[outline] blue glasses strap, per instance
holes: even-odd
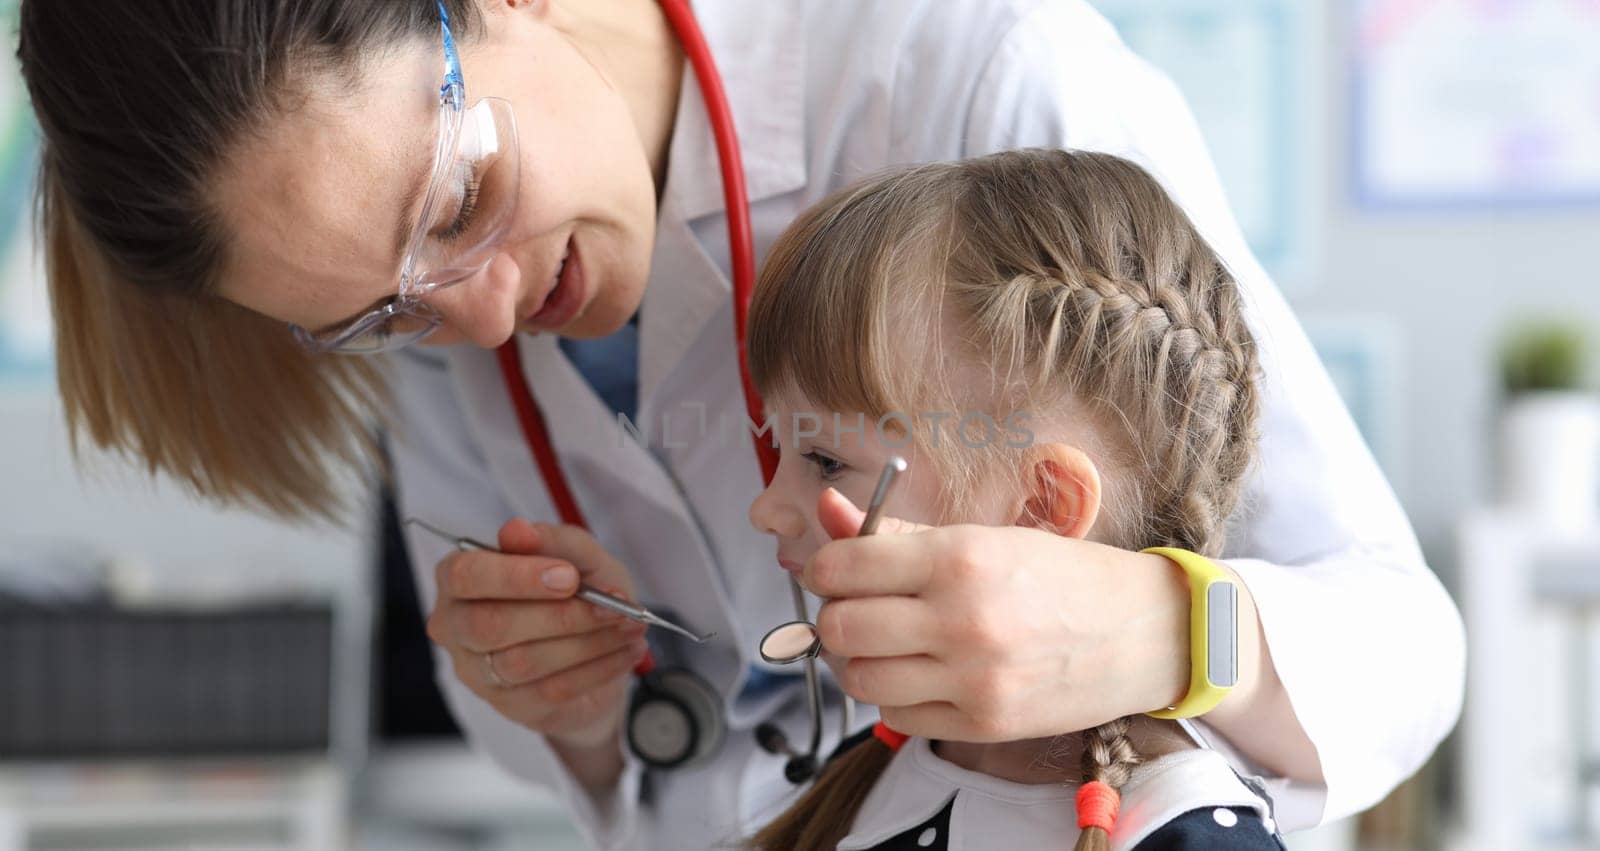
[[[439,12],[445,53],[445,76],[440,93],[442,101],[457,108],[461,108],[464,97],[464,86],[456,46],[450,26],[448,11],[441,0],[436,3]]]

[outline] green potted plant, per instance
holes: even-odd
[[[1600,500],[1600,401],[1587,383],[1590,350],[1590,330],[1585,326],[1565,319],[1527,319],[1517,323],[1503,339],[1500,350],[1500,375],[1505,404],[1502,416],[1502,496],[1512,506],[1537,515],[1552,526],[1571,527],[1593,523]]]

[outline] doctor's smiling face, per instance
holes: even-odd
[[[515,182],[516,206],[497,252],[477,275],[424,297],[443,322],[426,342],[497,346],[518,329],[592,338],[612,332],[638,308],[647,276],[655,225],[653,158],[658,169],[676,91],[663,85],[642,101],[635,85],[647,60],[618,58],[593,47],[588,37],[599,30],[650,38],[571,2],[486,2],[476,26],[457,39],[468,108],[486,96],[508,101],[515,118],[520,174]],[[372,53],[355,68],[320,68],[309,55],[286,84],[290,94],[237,140],[213,176],[214,202],[227,247],[218,289],[224,297],[262,314],[315,331],[338,326],[396,295],[405,238],[418,218],[439,132],[439,92],[444,66],[443,39],[436,35]],[[448,231],[464,204],[447,203],[433,232]],[[677,48],[656,41],[669,65]],[[661,119],[641,128],[639,115]]]

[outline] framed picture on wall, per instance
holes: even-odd
[[[1351,4],[1351,167],[1356,203],[1367,208],[1417,208],[1600,205],[1600,4],[1575,0],[1431,0],[1360,0]]]
[[[1134,52],[1166,73],[1182,91],[1196,117],[1235,214],[1257,258],[1289,290],[1315,260],[1309,257],[1315,203],[1309,174],[1314,167],[1315,121],[1320,113],[1315,78],[1319,54],[1314,32],[1316,6],[1299,0],[1092,0]]]

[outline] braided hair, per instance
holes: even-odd
[[[1218,556],[1255,447],[1257,353],[1242,316],[1241,294],[1227,269],[1156,179],[1135,163],[1103,153],[1028,149],[896,171],[840,191],[804,215],[773,247],[751,304],[748,345],[752,379],[763,394],[793,388],[820,406],[840,411],[931,410],[930,404],[982,408],[998,420],[1018,410],[1088,412],[1106,477],[1102,540],[1127,550],[1162,545]],[[751,846],[772,851],[831,849],[847,833],[864,796],[889,762],[889,747],[871,737],[831,764],[792,809],[755,836]],[[1128,736],[1129,718],[1118,718],[1083,732],[1082,780],[1118,790],[1141,759]],[[999,454],[947,440],[928,454],[940,470],[948,519],[958,521],[978,483],[994,472]],[[1079,834],[1078,851],[1109,848],[1106,828],[1087,825]],[[988,382],[972,380],[972,369],[987,370]]]

